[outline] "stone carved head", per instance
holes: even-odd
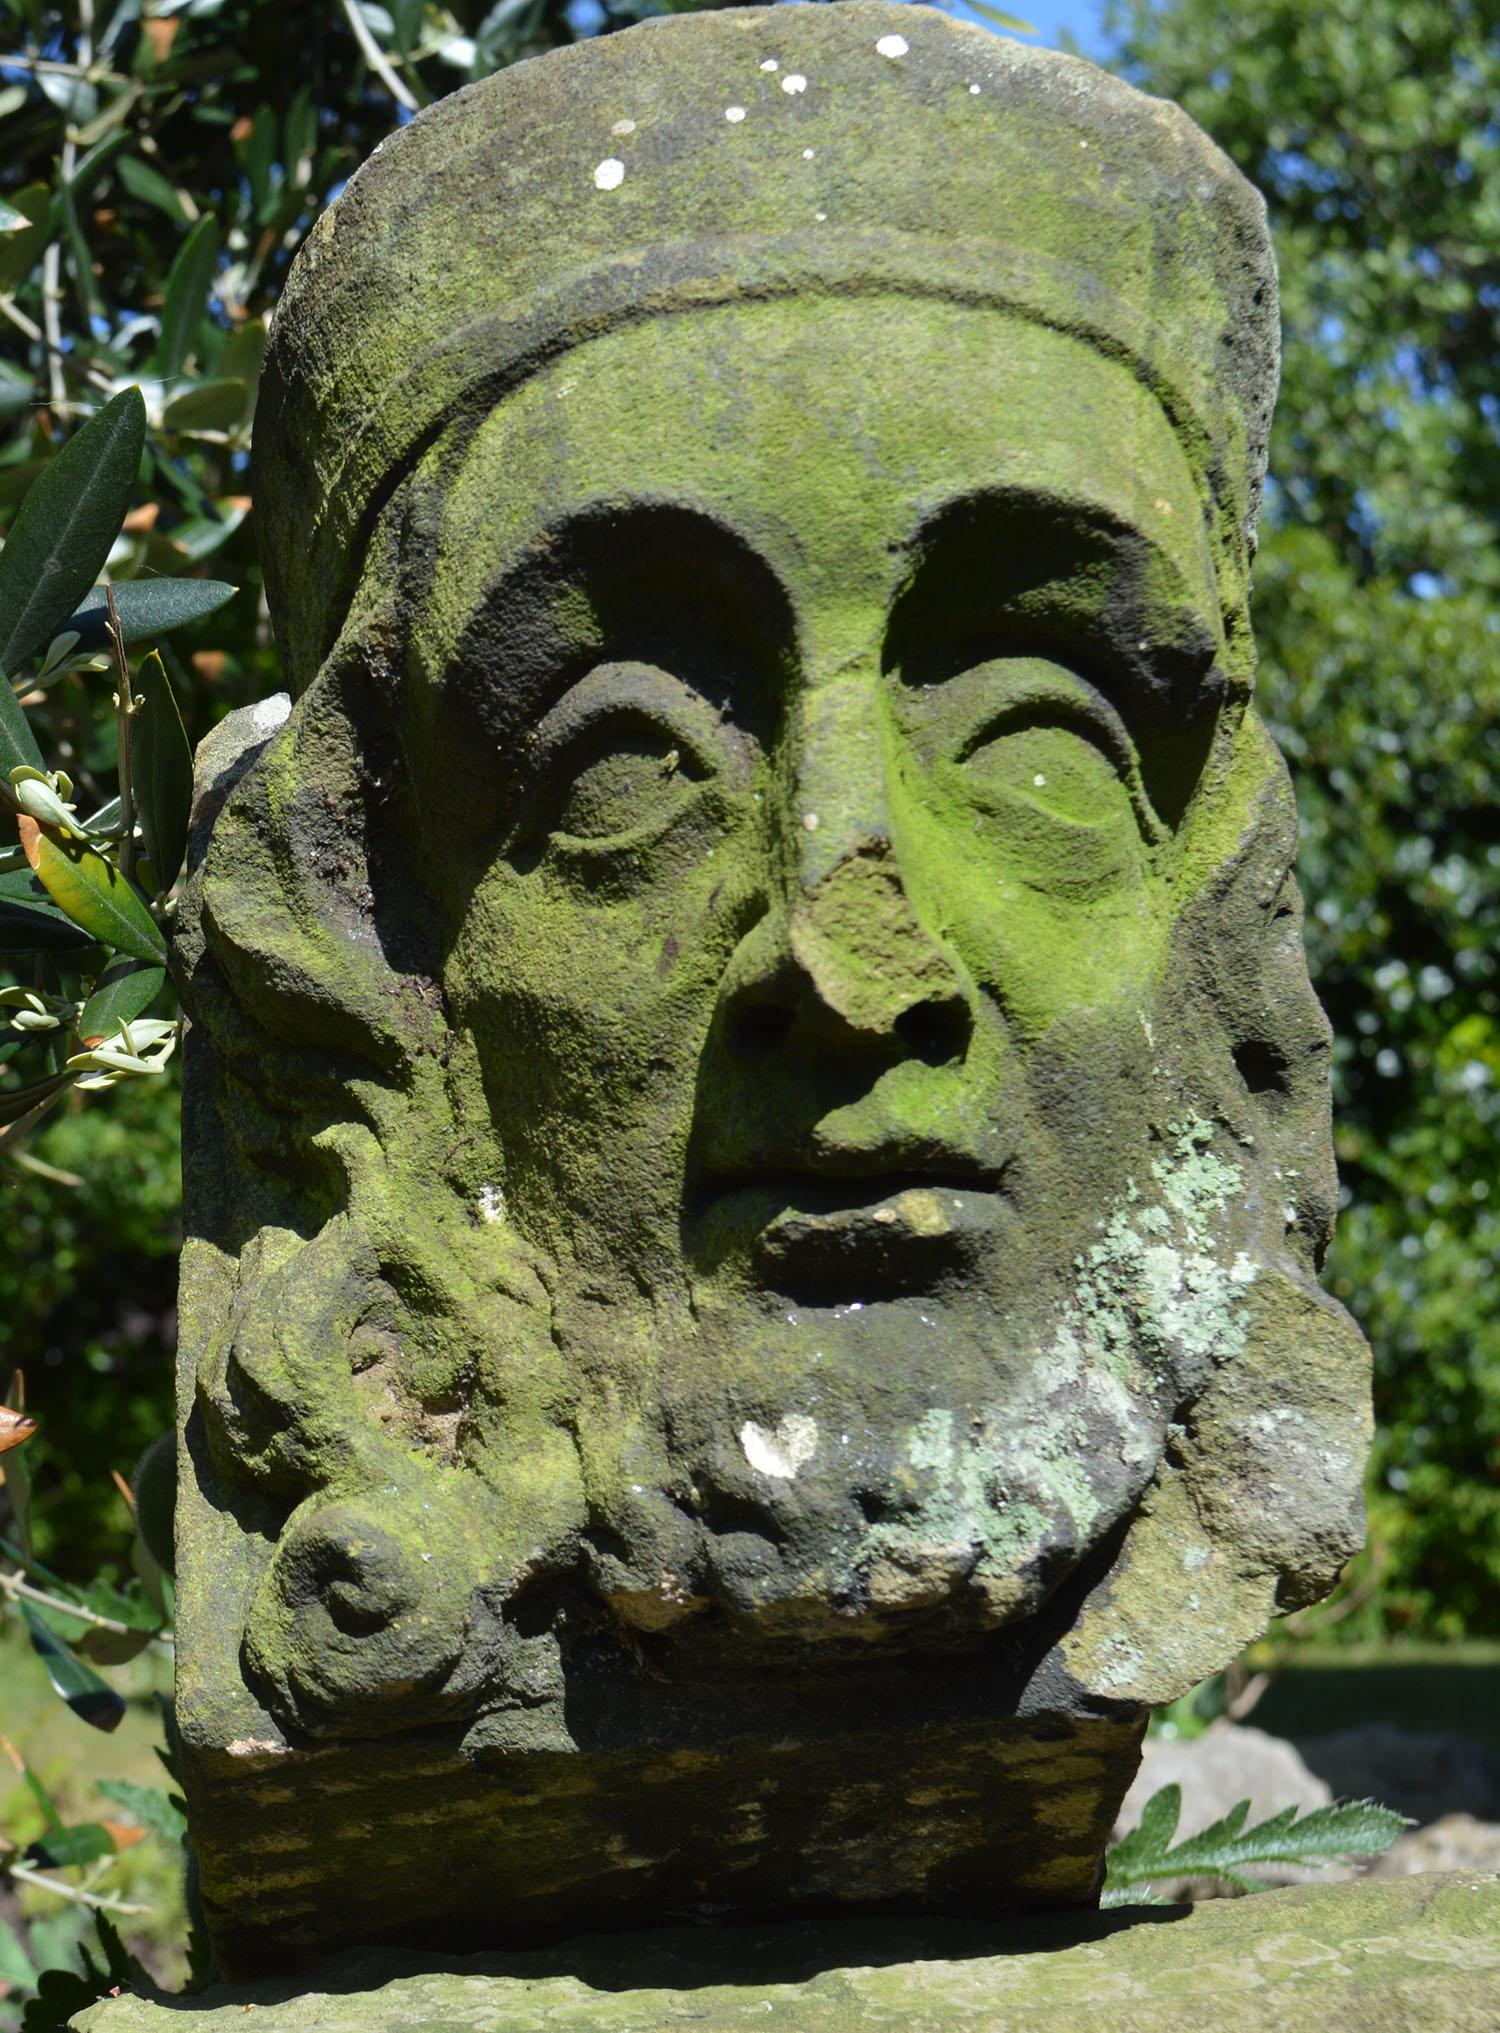
[[[257,428],[267,590],[296,705],[206,826],[185,948],[194,971],[184,1398],[191,1464],[185,1573],[187,1703],[310,1743],[450,1726],[566,1748],[571,1631],[696,1678],[793,1671],[808,1658],[963,1660],[1016,1644],[1065,1706],[1164,1700],[1226,1662],[1275,1610],[1317,1598],[1355,1544],[1367,1416],[1363,1342],[1314,1281],[1334,1210],[1325,1024],[1305,976],[1286,773],[1252,706],[1248,579],[1276,364],[1275,276],[1258,198],[1186,118],[1081,64],[959,28],[925,9],[857,3],[673,19],[502,74],[437,106],[383,146],[313,233],[280,309]]]

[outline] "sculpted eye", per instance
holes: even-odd
[[[559,759],[552,775],[557,794],[551,817],[551,831],[574,838],[597,841],[659,827],[673,816],[693,787],[709,774],[697,756],[670,731],[634,718],[590,730]]]
[[[568,689],[541,722],[527,751],[530,783],[512,835],[514,850],[522,855],[542,853],[551,842],[563,855],[643,848],[671,832],[733,760],[733,732],[699,692],[656,666],[624,661],[599,665]]]
[[[1129,806],[1130,795],[1119,764],[1087,730],[1060,720],[1015,722],[988,729],[958,757],[975,792],[1017,800],[1070,824],[1089,828],[1114,823]]]

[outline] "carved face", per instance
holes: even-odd
[[[505,401],[464,448],[433,453],[410,516],[409,745],[473,1136],[493,1138],[494,1172],[480,1195],[497,1251],[520,1250],[538,1266],[578,1397],[573,1415],[604,1593],[648,1624],[716,1599],[801,1630],[962,1600],[964,1619],[1004,1620],[1034,1605],[1123,1514],[1157,1466],[1171,1409],[1234,1336],[1233,1162],[1218,1155],[1171,1051],[1171,943],[1186,893],[1197,783],[1224,715],[1220,612],[1198,495],[1183,451],[1156,402],[1121,368],[1059,333],[951,305],[883,305],[877,340],[858,300],[727,309],[624,331],[570,354]]]
[[[217,824],[202,880],[202,1032],[212,1038],[252,1229],[233,1208],[190,1360],[213,1473],[258,1506],[254,1560],[218,1615],[226,1648],[282,1727],[336,1737],[461,1720],[569,1736],[570,1704],[601,1656],[631,1660],[641,1631],[663,1634],[649,1670],[701,1688],[785,1666],[973,1646],[988,1632],[1023,1679],[1052,1657],[1091,1698],[1164,1700],[1216,1669],[1283,1604],[1315,1599],[1354,1543],[1367,1407],[1360,1337],[1313,1282],[1333,1205],[1325,1024],[1306,980],[1285,770],[1247,702],[1250,650],[1232,562],[1216,571],[1195,467],[1158,403],[1124,367],[1053,329],[943,302],[843,297],[696,311],[583,343],[431,450],[385,505],[345,637]]]

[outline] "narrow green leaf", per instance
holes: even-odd
[[[220,358],[219,371],[222,376],[240,379],[246,386],[246,397],[243,421],[250,422],[254,416],[261,372],[268,339],[267,329],[263,320],[249,319],[231,334]]]
[[[150,1635],[160,1628],[160,1619],[138,1585],[132,1582],[121,1588],[98,1577],[82,1587],[54,1586],[52,1592],[77,1602],[98,1614],[125,1623]]]
[[[1034,35],[1040,32],[1031,24],[1007,12],[993,8],[979,0],[965,0],[966,7],[993,27],[1003,31]]]
[[[146,1786],[131,1781],[106,1779],[98,1782],[97,1789],[103,1796],[126,1810],[140,1825],[170,1844],[180,1843],[186,1831],[186,1819],[181,1809],[165,1790]]]
[[[58,909],[29,868],[0,872],[0,952],[48,952],[76,950],[92,941]]]
[[[103,314],[102,299],[94,273],[92,255],[79,213],[77,201],[72,186],[63,186],[58,200],[64,236],[68,248],[70,268],[80,309],[87,329],[93,317]]]
[[[218,610],[239,589],[223,581],[191,578],[147,578],[115,585],[116,603],[126,644],[158,637]],[[101,587],[88,594],[68,619],[67,626],[81,637],[75,654],[107,646],[107,598]]]
[[[274,172],[278,133],[278,124],[273,108],[263,103],[257,110],[245,153],[245,165],[253,202],[259,222],[265,224],[274,196]]]
[[[12,211],[28,221],[27,225],[8,231],[0,239],[0,292],[9,293],[27,276],[40,258],[47,243],[51,196],[47,184],[38,182],[24,187],[9,201]]]
[[[8,679],[0,667],[0,772],[8,776],[10,770],[22,765],[38,769],[44,768],[41,752],[26,716]],[[0,552],[0,566],[3,566],[4,552]],[[4,609],[0,608],[0,620]]]
[[[226,429],[239,422],[247,405],[249,393],[246,383],[238,378],[220,378],[196,382],[166,405],[162,418],[163,428],[172,431]]]
[[[157,361],[161,374],[167,379],[179,374],[191,352],[199,323],[205,314],[217,262],[220,235],[217,220],[207,214],[191,229],[171,266],[166,283]]]
[[[162,964],[166,957],[165,939],[141,899],[112,863],[75,839],[64,843],[38,832],[35,870],[51,897],[73,922],[102,944],[140,960]]]
[[[121,1633],[91,1625],[74,1642],[74,1650],[94,1665],[113,1666],[127,1663],[151,1645],[152,1631],[135,1629]]]
[[[23,1600],[20,1605],[33,1648],[43,1662],[54,1691],[82,1721],[105,1732],[114,1730],[125,1715],[125,1701],[48,1628],[31,1605]]]
[[[300,89],[287,112],[283,126],[283,158],[289,178],[294,177],[297,164],[306,156],[311,156],[317,144],[319,108],[311,88],[305,86]],[[402,49],[403,56],[409,52],[408,45]],[[418,13],[423,0],[416,0]],[[411,12],[410,0],[407,11]]]
[[[186,848],[193,775],[192,753],[174,695],[159,656],[154,651],[145,658],[134,680],[145,703],[135,721],[134,750],[139,808],[145,851],[155,869],[161,890],[169,890],[181,868]]]
[[[159,171],[136,155],[124,155],[117,164],[117,172],[127,191],[139,201],[151,205],[176,223],[187,224],[187,215],[177,191],[165,176]]]
[[[30,1114],[32,1110],[70,1085],[77,1076],[68,1072],[59,1072],[22,1087],[0,1090],[0,1127],[8,1127]],[[12,1450],[12,1456],[18,1461],[21,1457],[20,1450]]]
[[[182,551],[189,562],[195,564],[203,561],[222,548],[244,520],[245,508],[236,507],[223,514],[189,517],[174,526],[171,533],[172,542]]]
[[[0,416],[12,416],[21,409],[29,408],[40,399],[37,381],[30,371],[16,366],[8,361],[0,360]]]
[[[109,829],[118,825],[122,809],[120,797],[116,795],[88,817],[85,823],[88,828],[97,832]]]
[[[118,1034],[120,1022],[129,1023],[146,1012],[165,982],[165,971],[162,967],[123,956],[116,956],[106,967],[79,1017],[78,1030],[84,1045],[92,1046]]]
[[[0,557],[0,670],[17,674],[25,660],[52,639],[99,577],[126,510],[144,445],[145,407],[139,388],[131,387],[112,399],[73,436],[29,489]],[[0,695],[0,765],[7,770],[20,761],[42,766],[28,751],[5,761],[8,733],[14,746],[14,723],[6,725],[5,700]],[[36,749],[28,730],[26,749]],[[19,716],[13,697],[8,705]]]
[[[109,135],[88,151],[78,163],[67,187],[76,202],[81,202],[126,147],[131,137],[127,134],[117,132]]]
[[[28,1862],[43,1869],[59,1869],[77,1867],[115,1854],[115,1842],[108,1830],[98,1823],[81,1823],[52,1834],[30,1845],[26,1853]],[[101,1727],[114,1727],[113,1724],[95,1724]]]
[[[28,1789],[42,1812],[47,1829],[51,1834],[60,1835],[63,1831],[64,1825],[54,1800],[48,1788],[28,1764],[24,1768],[23,1775]]]

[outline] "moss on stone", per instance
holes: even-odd
[[[1249,2018],[1303,2033],[1492,2033],[1500,1959],[1500,1880],[1451,1875],[1286,1889],[1255,1898],[1005,1930],[903,1921],[809,1923],[778,1928],[587,1940],[529,1956],[478,1959],[441,1969],[389,1954],[347,1957],[300,1984],[220,1989],[180,2005],[127,1997],[103,2001],[72,2020],[77,2033],[169,2033],[187,2021],[202,2033],[241,2029],[249,2006],[262,2033],[491,2033],[651,2033],[682,2022],[712,2033],[755,2027],[778,2033],[892,2033],[983,2026],[986,2033],[1153,2033],[1189,2023],[1200,2033],[1241,2033]]]

